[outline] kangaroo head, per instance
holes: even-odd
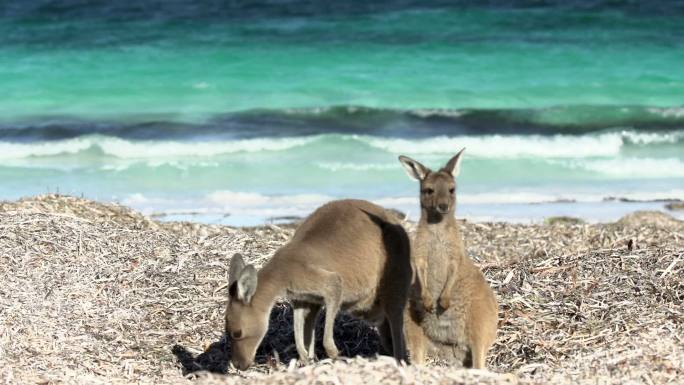
[[[442,218],[455,212],[456,200],[456,179],[460,170],[460,164],[465,147],[450,159],[443,168],[435,172],[426,167],[417,161],[405,156],[400,156],[399,159],[410,177],[420,182],[420,200],[421,208],[428,218],[434,218],[429,222],[439,222]]]
[[[270,309],[263,309],[253,305],[252,300],[257,288],[257,272],[253,265],[245,265],[243,258],[240,254],[235,254],[230,262],[229,281],[229,298],[225,315],[225,331],[231,342],[231,363],[240,370],[246,370],[253,362],[257,349],[268,329],[269,315]]]

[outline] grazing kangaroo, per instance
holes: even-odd
[[[319,208],[299,226],[290,242],[279,249],[268,263],[258,273],[252,265],[246,265],[238,253],[231,259],[229,275],[229,299],[225,316],[225,330],[231,341],[232,354],[231,362],[240,369],[245,369],[252,364],[258,347],[267,331],[270,312],[277,298],[286,297],[291,301],[294,311],[295,344],[300,358],[304,363],[314,358],[315,323],[321,307],[325,306],[325,319],[323,344],[328,357],[337,358],[338,350],[333,339],[333,325],[339,309],[381,325],[383,343],[392,347],[394,357],[399,360],[407,360],[403,328],[403,318],[413,275],[410,256],[410,244],[407,234],[396,218],[377,205],[361,200],[343,200],[331,202]]]
[[[409,176],[420,182],[420,193],[421,215],[411,247],[413,263],[416,269],[418,289],[412,291],[412,295],[419,297],[421,308],[412,299],[406,319],[406,329],[409,352],[414,363],[424,362],[426,350],[436,350],[438,355],[447,355],[450,360],[459,361],[465,366],[484,369],[487,352],[495,340],[497,327],[498,307],[494,294],[484,278],[483,274],[466,255],[461,232],[455,217],[456,195],[456,179],[464,149],[457,154],[439,171],[434,172],[413,159],[403,156],[398,157]]]

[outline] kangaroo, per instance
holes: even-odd
[[[498,316],[498,306],[493,292],[487,283],[482,273],[466,255],[461,232],[455,217],[456,197],[456,182],[464,149],[457,154],[439,171],[435,172],[406,156],[398,157],[410,177],[420,182],[420,193],[421,215],[411,247],[411,253],[417,276],[417,289],[412,290],[412,297],[419,297],[420,303],[411,300],[405,326],[409,351],[413,363],[424,362],[426,351],[431,347],[441,355],[446,354],[450,360],[460,361],[465,367],[484,368],[487,352],[495,340]]]
[[[391,347],[395,359],[408,361],[403,330],[403,317],[413,276],[410,255],[410,244],[407,234],[396,218],[377,205],[361,200],[332,201],[319,208],[298,227],[291,241],[279,249],[268,263],[258,272],[253,265],[246,265],[240,254],[234,255],[230,263],[229,280],[229,298],[225,315],[225,331],[231,342],[232,352],[231,361],[235,367],[244,370],[252,364],[258,347],[267,332],[270,312],[277,298],[287,297],[293,306],[295,343],[299,357],[305,363],[314,358],[315,323],[321,308],[325,306],[325,319],[323,344],[328,357],[335,358],[339,355],[333,337],[334,320],[339,309],[381,325],[383,344]]]

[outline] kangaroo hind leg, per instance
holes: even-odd
[[[404,330],[403,309],[388,316],[388,321],[392,337],[392,341],[393,355],[397,360],[407,362],[408,364],[408,357]]]
[[[470,348],[471,355],[472,361],[472,368],[477,369],[484,369],[486,365],[486,357],[487,349],[482,346],[483,344],[479,342],[473,344]]]

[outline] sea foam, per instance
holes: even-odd
[[[74,154],[89,150],[97,150],[108,156],[125,159],[152,159],[157,158],[166,159],[176,157],[206,157],[243,152],[249,153],[286,150],[305,145],[316,140],[316,136],[293,138],[266,138],[244,139],[228,141],[138,141],[128,140],[112,137],[95,135],[63,140],[28,143],[0,142],[0,159],[14,159]]]
[[[573,158],[607,156],[615,156],[619,154],[623,144],[622,136],[618,133],[609,134],[578,136],[559,135],[549,136],[532,135],[528,136],[513,135],[509,136],[500,135],[447,137],[443,136],[425,139],[395,139],[361,136],[357,136],[358,140],[378,149],[397,154],[451,154],[466,146],[468,155],[486,158],[509,158],[530,157],[553,158]]]
[[[569,161],[568,166],[572,168],[586,170],[600,174],[605,177],[624,178],[684,178],[684,162],[676,158],[616,158],[612,159],[600,159]]]
[[[459,194],[457,214],[476,221],[489,220],[502,220],[514,222],[540,221],[545,217],[555,215],[578,215],[589,220],[606,219],[612,220],[635,208],[662,209],[662,204],[653,200],[666,200],[684,196],[684,190],[673,189],[659,192],[639,192],[613,191],[609,193],[590,193],[581,191],[558,193],[527,190]],[[156,214],[172,220],[196,220],[237,225],[258,224],[283,218],[305,217],[325,203],[340,198],[331,195],[317,194],[270,195],[260,193],[225,190],[220,190],[198,197],[185,197],[174,199],[148,196],[138,193],[126,197],[122,202],[148,214]],[[411,220],[417,220],[420,215],[418,196],[398,196],[381,198],[364,197],[379,205],[400,210]],[[597,214],[596,210],[608,211],[613,217],[600,218],[605,214]],[[623,203],[619,199],[637,201],[638,203]],[[604,203],[609,196],[614,198],[608,204]]]
[[[285,137],[269,137],[228,140],[132,140],[109,136],[93,135],[61,140],[32,142],[0,142],[0,159],[15,159],[75,154],[86,151],[99,152],[103,155],[123,159],[164,159],[219,156],[225,154],[271,152],[295,150],[302,152],[304,147],[313,148],[321,144],[330,148],[358,144],[354,150],[354,154],[370,153],[380,151],[393,154],[424,155],[448,155],[465,146],[469,156],[496,159],[523,158],[568,158],[617,157],[626,146],[645,147],[680,143],[684,138],[684,131],[658,132],[639,132],[625,130],[600,134],[578,135],[521,135],[441,136],[415,139],[343,134],[327,134]],[[377,163],[360,165],[356,163],[323,161],[319,163],[321,168],[338,170],[343,169],[386,169],[385,165]]]

